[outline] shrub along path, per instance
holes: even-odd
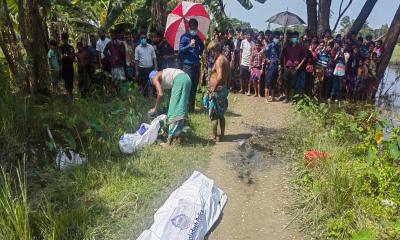
[[[224,210],[224,214],[218,226],[210,235],[209,240],[240,239],[258,240],[263,239],[267,240],[306,239],[297,229],[294,222],[295,216],[290,215],[290,197],[287,185],[289,177],[288,170],[289,163],[279,157],[279,147],[289,123],[289,118],[292,112],[291,106],[280,102],[265,104],[264,99],[256,99],[242,95],[233,95],[230,104],[230,111],[227,115],[227,129],[225,142],[217,144],[213,149],[211,159],[206,174],[214,180],[228,195],[228,202]]]

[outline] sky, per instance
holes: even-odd
[[[289,11],[299,15],[307,23],[307,16],[305,0],[268,0],[263,4],[257,2],[252,0],[254,7],[250,10],[246,10],[239,4],[237,0],[223,0],[226,4],[225,12],[229,16],[234,17],[246,22],[250,22],[253,27],[262,30],[267,29],[268,24],[264,22],[270,17],[277,13],[284,11],[288,8]],[[372,12],[367,21],[371,27],[378,28],[386,23],[390,26],[392,20],[399,5],[400,0],[378,0]],[[361,9],[365,2],[365,0],[353,0],[352,4],[345,14],[349,16],[353,19],[357,17]],[[332,5],[331,9],[334,13],[331,19],[331,28],[333,28],[337,18],[339,10],[339,7],[341,0],[332,0]],[[343,1],[347,4],[348,0]]]

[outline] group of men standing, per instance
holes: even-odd
[[[221,45],[222,52],[230,63],[233,77],[230,83],[230,90],[237,90],[241,93],[249,95],[252,93],[257,97],[261,96],[261,87],[265,86],[265,94],[267,102],[271,101],[274,95],[274,91],[277,87],[277,82],[279,74],[280,57],[282,48],[281,43],[281,33],[277,31],[274,32],[268,31],[262,34],[253,34],[251,30],[243,31],[239,29],[235,31],[231,30],[222,34],[216,31],[214,34],[214,40],[219,42]],[[208,58],[208,68],[212,69],[214,64],[212,56]],[[235,73],[239,73],[239,79],[234,78]]]
[[[111,30],[111,38],[107,37],[104,29],[99,29],[97,40],[94,35],[90,35],[88,44],[78,41],[76,44],[76,50],[69,42],[69,33],[63,33],[61,37],[62,43],[60,47],[55,40],[50,40],[50,49],[48,55],[52,79],[53,90],[58,91],[58,83],[60,78],[64,79],[66,92],[72,97],[75,76],[74,63],[77,62],[78,83],[79,91],[83,97],[87,95],[91,84],[103,84],[102,78],[96,75],[96,70],[101,69],[103,73],[109,73],[112,77],[112,87],[115,93],[123,82],[136,79],[143,94],[146,96],[151,92],[147,85],[148,79],[148,75],[153,69],[165,68],[172,64],[169,58],[174,55],[174,51],[168,43],[162,38],[162,34],[158,33],[154,34],[149,38],[144,34],[139,35],[134,31],[128,33],[121,29]]]

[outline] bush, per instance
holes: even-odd
[[[298,171],[293,180],[301,201],[298,207],[304,214],[302,220],[313,227],[315,236],[324,239],[363,239],[359,236],[372,236],[364,239],[399,239],[400,235],[399,221],[400,205],[400,128],[393,127],[373,106],[344,103],[333,105],[318,104],[315,100],[307,98],[298,102],[297,107],[298,112],[288,135],[287,144],[291,146],[296,146],[294,153],[300,161],[296,167]],[[309,150],[318,150],[328,152],[329,156],[325,161],[321,160],[315,169],[311,169],[304,166],[303,153]]]

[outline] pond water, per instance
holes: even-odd
[[[381,93],[381,99],[384,99],[381,101],[376,101],[387,107],[390,105],[399,113],[400,113],[400,65],[396,65],[396,66],[393,65],[388,67],[386,75],[380,86],[376,97],[379,98],[379,94]]]

